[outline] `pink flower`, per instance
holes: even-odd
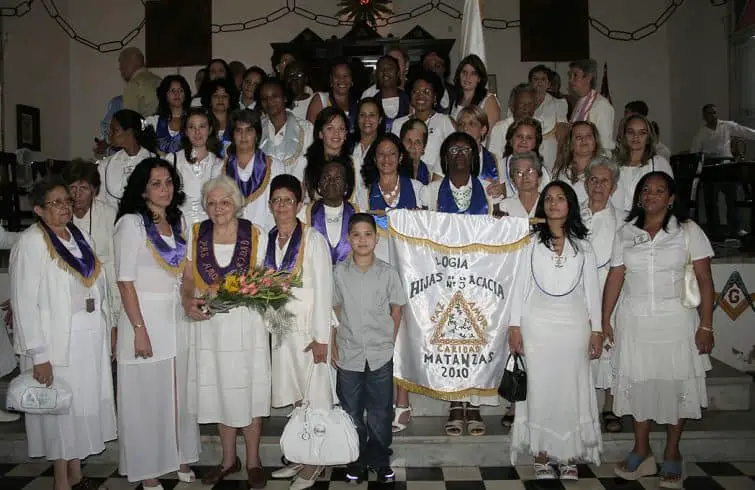
[[[287,285],[283,285],[281,289],[282,289],[282,292],[287,293],[289,292],[289,286]]]
[[[241,295],[247,295],[249,292],[249,288],[245,286],[243,287],[241,287],[239,291]]]
[[[255,296],[258,292],[258,288],[255,286],[257,285],[252,285],[248,290],[249,297],[250,296]]]
[[[272,268],[268,268],[265,272],[264,276],[272,276],[275,272],[276,271]]]
[[[272,280],[268,278],[264,278],[261,282],[262,286],[265,287],[270,287],[272,284]]]

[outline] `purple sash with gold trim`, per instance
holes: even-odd
[[[234,274],[242,275],[248,273],[256,255],[254,247],[252,223],[245,219],[238,219],[236,240],[232,258],[228,266],[222,267],[217,262],[214,251],[213,234],[214,225],[211,220],[206,220],[198,224],[198,230],[196,238],[194,253],[195,272],[206,285],[220,284],[228,274]]]
[[[267,269],[273,269],[280,272],[285,272],[292,273],[299,261],[299,256],[301,252],[301,247],[303,239],[303,226],[301,222],[297,220],[297,225],[292,234],[287,248],[280,265],[276,265],[276,252],[278,233],[278,229],[276,225],[268,234],[268,241],[264,264]]]
[[[243,181],[239,174],[237,157],[234,155],[229,156],[225,168],[225,174],[230,178],[236,182],[244,198],[248,198],[263,185],[268,169],[266,156],[263,152],[258,150],[255,154],[251,165],[253,165],[251,178],[247,181]]]
[[[324,209],[324,204],[322,200],[318,200],[310,206],[309,224],[324,236],[330,248],[332,263],[334,265],[346,259],[351,252],[351,246],[347,240],[349,220],[356,212],[352,204],[344,200],[343,204],[344,208],[342,217],[341,232],[339,240],[335,247],[330,243],[327,230],[327,221]]]

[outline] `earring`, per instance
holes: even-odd
[[[637,202],[637,206],[640,210],[641,209],[643,208],[642,203],[643,202],[639,201]]]
[[[671,210],[673,206],[673,204],[671,203],[668,204],[668,209]]]

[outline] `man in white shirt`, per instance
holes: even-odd
[[[700,127],[692,143],[691,152],[696,153],[704,153],[707,155],[717,157],[732,157],[731,148],[731,140],[732,136],[744,139],[755,140],[755,130],[739,124],[733,121],[720,120],[718,117],[717,107],[713,104],[706,104],[702,110],[702,114],[704,125]]]
[[[611,152],[615,146],[615,141],[613,136],[614,118],[614,109],[610,102],[596,90],[597,82],[597,62],[592,59],[572,61],[569,66],[569,87],[576,99],[572,113],[570,122],[589,121],[595,124],[598,130],[601,144],[606,152]]]
[[[704,123],[697,132],[690,149],[692,153],[702,153],[709,156],[723,158],[732,158],[731,145],[732,136],[746,139],[755,140],[755,130],[749,128],[732,121],[719,120],[717,108],[714,104],[705,104],[702,109],[702,116]],[[732,182],[715,184],[703,181],[703,192],[705,199],[707,230],[708,234],[716,232],[719,225],[719,212],[717,208],[718,192],[722,192],[726,200],[728,235],[730,236],[747,234],[739,228],[739,214],[736,208],[736,201],[738,185]]]

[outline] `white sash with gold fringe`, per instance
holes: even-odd
[[[529,220],[522,218],[459,215],[427,211],[391,210],[389,216],[392,262],[397,267],[406,292],[407,304],[404,310],[404,321],[397,338],[394,359],[394,375],[398,384],[411,391],[442,399],[457,399],[461,396],[495,394],[503,373],[507,353],[506,336],[511,305],[510,295],[524,246],[528,242]]]

